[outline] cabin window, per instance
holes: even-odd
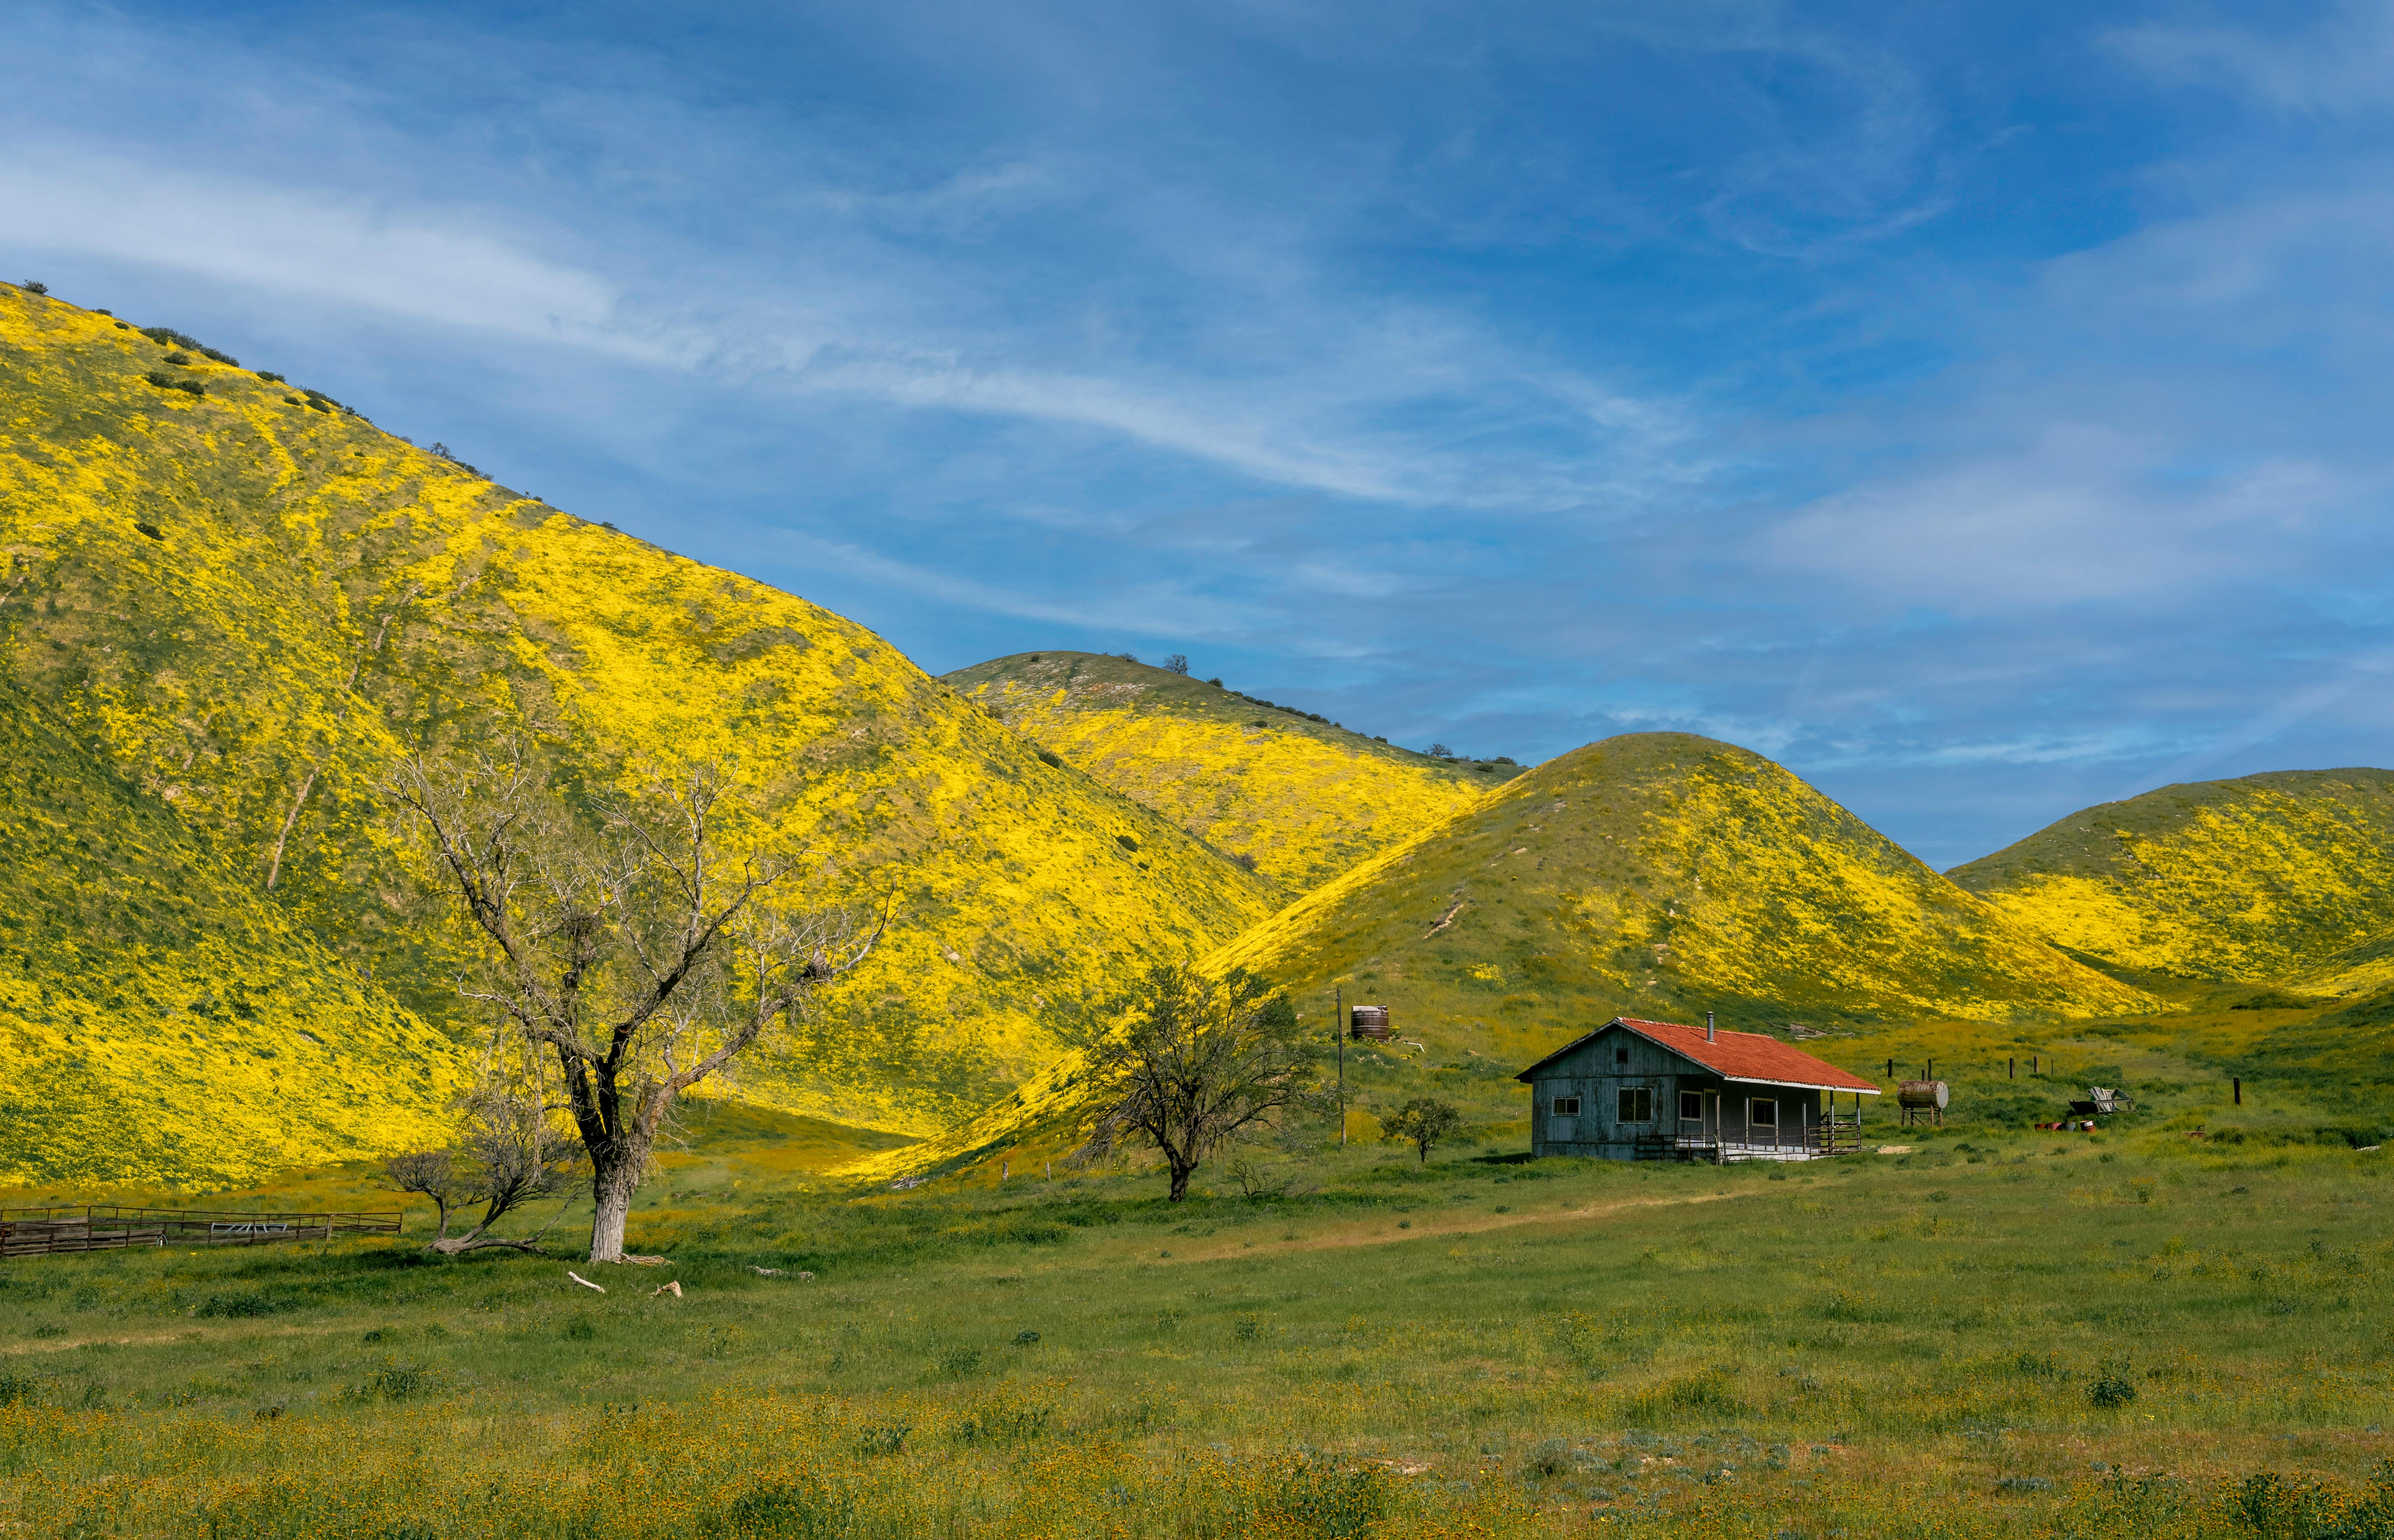
[[[1653,1122],[1652,1091],[1648,1087],[1623,1087],[1618,1092],[1619,1121],[1625,1124],[1640,1124]]]
[[[1776,1128],[1778,1106],[1775,1100],[1756,1099],[1749,1102],[1749,1125],[1758,1128]]]
[[[1615,1053],[1615,1063],[1617,1068],[1626,1068],[1629,1062],[1629,1053],[1626,1045],[1616,1046]]]
[[[1678,1098],[1679,1116],[1683,1121],[1701,1122],[1703,1114],[1702,1094],[1697,1092],[1681,1092]]]
[[[1559,1097],[1554,1099],[1551,1104],[1551,1113],[1557,1117],[1576,1117],[1580,1110],[1580,1099],[1576,1097]]]

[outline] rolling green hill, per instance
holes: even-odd
[[[942,678],[1042,747],[1271,877],[1292,897],[1317,887],[1472,802],[1521,770],[1514,764],[1432,758],[1211,683],[1104,654],[1050,652],[1001,657]]]
[[[2073,952],[2112,967],[2202,980],[2271,982],[2339,994],[2386,981],[2384,957],[2369,947],[2394,928],[2394,773],[2374,768],[2264,773],[2226,781],[2174,785],[2077,812],[2020,841],[1947,874],[2016,921]]]
[[[1725,1026],[1809,1033],[1869,1023],[2052,1021],[2150,1013],[2163,1003],[2062,954],[1993,906],[1958,888],[1779,766],[1743,749],[1690,734],[1649,733],[1611,738],[1550,761],[1285,909],[1212,955],[1208,968],[1246,967],[1290,989],[1307,1019],[1329,1023],[1334,985],[1350,1001],[1388,1004],[1401,1037],[1419,1045],[1419,1063],[1452,1069],[1448,1094],[1477,1107],[1510,1104],[1512,1071],[1618,1013],[1691,1022],[1712,1009]],[[1081,1113],[1078,1060],[1060,1062],[967,1129],[882,1162],[892,1169],[1013,1142],[1062,1137]],[[1359,1049],[1374,1079],[1388,1053]]]
[[[156,967],[239,971],[255,936],[287,936],[260,975],[294,981],[328,955],[359,995],[357,1021],[417,1020],[453,1042],[477,1030],[454,992],[458,936],[375,790],[395,755],[420,747],[462,751],[528,734],[584,788],[629,786],[645,768],[711,756],[732,759],[779,841],[812,850],[821,902],[896,902],[890,939],[783,1060],[749,1069],[741,1094],[795,1112],[903,1132],[928,1132],[989,1102],[1054,1056],[1040,1009],[1127,960],[1214,947],[1269,913],[1275,889],[1139,804],[1039,755],[867,631],[800,599],[577,519],[383,432],[334,401],[77,307],[0,284],[0,674],[140,810],[246,901],[207,900]],[[82,1019],[22,954],[0,960],[0,1030],[38,1055],[11,1067],[14,1085],[59,1086],[60,1126],[86,1127],[62,1046],[138,1059],[183,1030],[167,1010],[181,983],[138,997],[120,984],[150,966],[123,929],[93,935],[78,960],[94,999],[124,992],[128,1008]],[[21,884],[71,888],[79,879],[67,845],[12,853]],[[345,1125],[361,1147],[414,1139],[415,1124],[369,1099]],[[242,1162],[301,1155],[314,1137],[253,1140],[224,1124]],[[99,1145],[46,1156],[52,1170],[101,1169],[110,1156]]]

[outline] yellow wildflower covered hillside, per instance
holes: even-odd
[[[1350,1002],[1388,1005],[1400,1037],[1422,1045],[1421,1060],[1461,1074],[1447,1093],[1503,1104],[1515,1070],[1617,1013],[1696,1022],[1708,1009],[1739,1029],[1888,1021],[2079,1019],[2151,1012],[2160,1002],[2065,955],[1991,905],[1960,889],[1775,763],[1732,745],[1680,733],[1613,737],[1543,764],[1425,833],[1298,901],[1211,956],[1207,968],[1246,967],[1289,988],[1307,1020],[1329,1022],[1334,986]],[[1078,1060],[1065,1060],[968,1128],[881,1160],[885,1167],[967,1158],[977,1152],[1067,1139],[1085,1114],[1086,1087]]]
[[[458,1056],[448,1039],[379,992],[203,848],[165,805],[123,782],[5,679],[0,678],[0,761],[7,774],[0,826],[0,1187],[56,1175],[122,1180],[254,1181],[290,1163],[332,1161],[400,1142],[439,1143],[439,1112],[460,1080]]]
[[[461,941],[442,898],[426,888],[375,789],[394,756],[419,747],[459,751],[529,733],[591,789],[631,786],[646,768],[725,756],[770,809],[775,836],[814,852],[817,901],[894,904],[890,938],[783,1062],[752,1069],[743,1093],[803,1112],[925,1133],[1003,1093],[1053,1056],[1042,1006],[1131,960],[1216,946],[1270,911],[1272,888],[1130,799],[1056,765],[862,628],[800,599],[576,519],[383,432],[336,403],[89,311],[0,284],[0,672],[134,798],[293,932],[454,1042],[478,1028],[454,992]],[[173,1041],[183,1029],[155,1002],[106,1016],[74,1045]],[[56,1042],[63,1007],[23,990],[32,965],[0,956],[0,981],[38,1046]],[[80,958],[99,990],[137,970],[119,938]],[[57,1048],[11,1070],[17,1084],[72,1088]],[[72,887],[78,875],[35,849],[29,882]],[[387,1145],[410,1132],[361,1110],[358,1139]]]
[[[1208,683],[1121,658],[1072,651],[1004,657],[942,677],[1038,744],[1269,876],[1293,894],[1309,890],[1471,803],[1520,770],[1509,763],[1437,759]]]
[[[1949,875],[2019,922],[2072,951],[2121,967],[2209,980],[2308,983],[2341,992],[2364,986],[2387,970],[2370,942],[2394,928],[2394,772],[2370,769],[2263,773],[2227,781],[2175,785],[2075,813],[2000,851],[1954,869]]]

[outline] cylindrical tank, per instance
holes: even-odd
[[[1908,1080],[1901,1083],[1899,1089],[1899,1106],[1909,1109],[1943,1111],[1950,1104],[1949,1084],[1940,1080]]]
[[[1350,1009],[1350,1031],[1353,1037],[1386,1041],[1394,1037],[1388,1007],[1374,1005],[1357,1005]]]

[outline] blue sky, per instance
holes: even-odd
[[[1694,730],[1777,757],[1937,866],[1973,858],[2080,806],[2177,780],[2391,760],[2388,500],[2394,276],[2394,7],[1212,4],[884,4],[868,7],[14,7],[0,60],[0,270],[281,370],[554,503],[784,586],[868,625],[935,673],[1009,652],[1071,647],[1190,656],[1197,671],[1403,742],[1535,760],[1623,730]]]

